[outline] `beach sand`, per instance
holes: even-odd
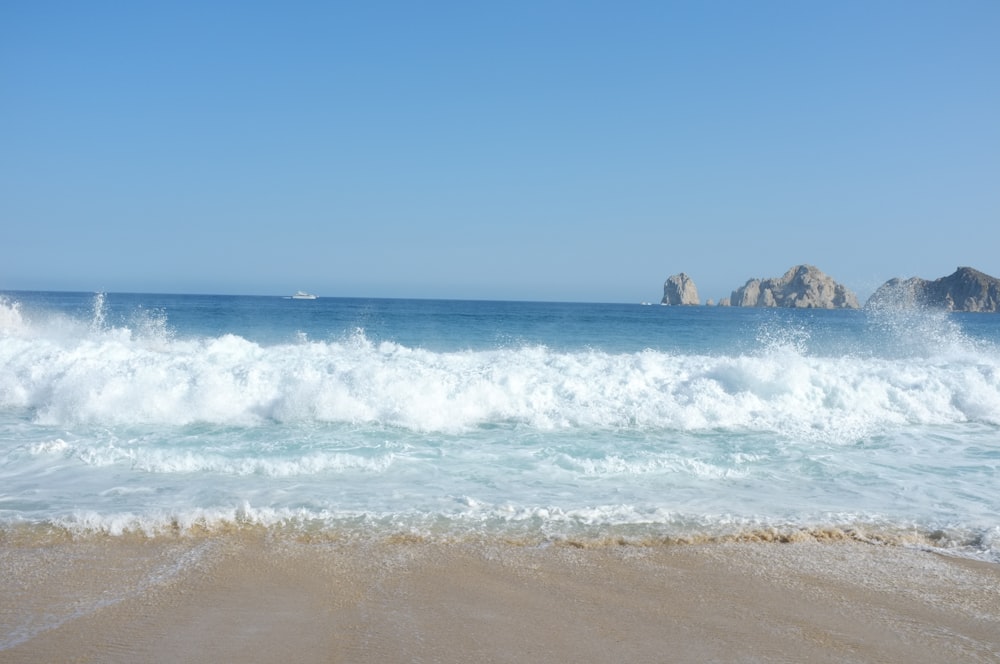
[[[1000,565],[946,557],[925,551],[852,542],[733,543],[577,548],[569,545],[525,546],[500,542],[428,542],[404,539],[373,542],[305,541],[264,531],[197,537],[97,537],[27,542],[8,537],[0,542],[0,662],[541,662],[1000,662]]]

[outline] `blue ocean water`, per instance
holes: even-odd
[[[248,526],[334,536],[498,537],[541,543],[560,540],[648,542],[736,537],[850,537],[945,549],[1000,561],[1000,316],[911,310],[829,311],[552,303],[69,293],[10,292],[0,296],[0,530],[40,528],[92,533],[164,535]]]

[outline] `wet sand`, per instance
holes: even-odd
[[[259,533],[203,537],[93,538],[80,541],[0,542],[0,662],[529,662],[1000,662],[1000,565],[943,557],[929,552],[851,542],[747,543],[579,548],[569,546],[527,547],[495,542],[465,543],[386,541],[376,543],[306,542]]]

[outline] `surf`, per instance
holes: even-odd
[[[165,534],[246,527],[336,533],[390,532],[584,540],[724,537],[770,532],[794,538],[800,532],[920,533],[919,540],[988,551],[996,549],[995,444],[1000,427],[1000,355],[992,320],[950,316],[846,312],[669,311],[640,306],[320,301],[307,311],[276,298],[161,297],[96,295],[35,300],[6,297],[0,306],[0,524],[47,524],[80,532]]]
[[[333,340],[315,341],[300,337],[294,342],[266,345],[233,334],[177,339],[162,316],[143,312],[130,327],[107,326],[98,302],[87,324],[56,320],[37,325],[25,320],[15,302],[0,305],[3,324],[0,347],[0,408],[29,414],[33,423],[46,426],[95,425],[190,425],[198,423],[252,427],[273,423],[314,422],[393,427],[411,431],[453,433],[494,426],[523,426],[542,430],[585,429],[769,432],[788,437],[850,442],[905,426],[968,423],[1000,425],[1000,354],[986,352],[948,330],[949,345],[937,340],[932,355],[924,345],[917,354],[827,356],[807,351],[801,330],[767,330],[756,353],[732,355],[644,351],[617,353],[599,350],[561,351],[538,345],[500,347],[489,350],[437,351],[369,339],[364,329],[354,329]]]

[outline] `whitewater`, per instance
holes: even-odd
[[[928,548],[1000,561],[1000,316],[919,310],[815,311],[629,305],[321,298],[307,302],[278,297],[9,292],[0,296],[0,532],[42,531],[167,536],[234,528],[263,528],[321,537],[495,537],[524,542],[650,542],[737,538],[846,537]]]

